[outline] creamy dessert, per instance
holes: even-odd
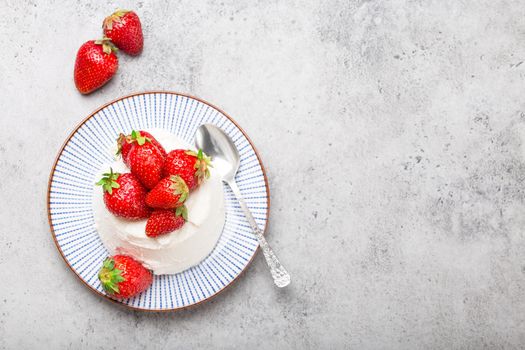
[[[188,220],[182,228],[165,235],[154,238],[145,235],[146,220],[130,221],[112,215],[105,206],[100,187],[94,185],[94,213],[95,227],[99,234],[102,241],[111,254],[122,254],[131,256],[141,262],[155,274],[174,274],[187,269],[197,264],[209,255],[214,248],[222,232],[225,220],[225,212],[223,188],[222,182],[218,175],[210,168],[210,177],[195,190],[191,194],[185,202],[188,213]],[[176,136],[162,129],[149,129],[148,131],[161,143],[168,152],[174,149],[194,149]],[[119,157],[109,164],[104,164],[97,175],[97,179],[110,168],[115,172],[125,173],[130,171]],[[117,150],[108,150],[112,155]]]

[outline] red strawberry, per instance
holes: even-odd
[[[176,149],[168,153],[165,164],[165,175],[177,175],[184,179],[190,190],[194,190],[199,185],[206,179],[209,178],[210,174],[208,167],[211,167],[211,159],[200,149],[196,152],[189,150]]]
[[[122,217],[131,220],[137,220],[147,218],[151,211],[147,206],[145,200],[147,191],[136,177],[130,173],[121,174],[115,173],[110,168],[110,173],[105,173],[103,178],[96,184],[103,187],[105,204],[109,211],[116,216]]]
[[[133,130],[131,134],[129,135],[120,134],[117,140],[118,148],[117,154],[121,154],[124,161],[127,165],[127,157],[131,148],[136,144],[141,145],[148,141],[152,143],[157,147],[164,158],[168,155],[162,145],[149,133],[145,131],[137,131]]]
[[[161,150],[150,140],[142,137],[137,137],[137,143],[135,144],[127,150],[125,149],[127,156],[124,161],[129,167],[132,173],[137,176],[142,183],[146,188],[151,189],[161,180],[165,158]]]
[[[179,207],[183,205],[188,196],[189,190],[184,180],[179,176],[170,176],[163,179],[146,195],[146,204],[153,208],[169,209]]]
[[[119,298],[130,298],[144,291],[151,285],[153,278],[152,273],[141,264],[131,257],[123,255],[114,255],[116,256],[106,258],[100,271],[98,276],[105,291],[112,296]]]
[[[88,94],[106,84],[115,74],[118,68],[118,59],[114,52],[116,49],[107,38],[99,40],[85,42],[80,48],[77,54],[74,71],[74,78],[76,86],[80,93],[84,94]]]
[[[148,237],[155,237],[180,229],[184,224],[187,220],[187,210],[185,206],[182,206],[175,209],[155,209],[148,219],[145,230]]]
[[[134,56],[140,54],[143,48],[143,36],[140,19],[135,12],[126,10],[120,10],[120,9],[104,19],[103,26],[104,35],[111,39],[119,49],[130,55]]]

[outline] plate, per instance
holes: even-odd
[[[259,226],[265,230],[269,212],[269,189],[263,165],[254,146],[244,131],[225,113],[211,104],[198,98],[179,93],[158,91],[134,94],[120,98],[101,107],[82,121],[66,140],[57,157],[50,176],[48,190],[48,217],[53,238],[65,262],[83,283],[99,295],[113,301],[135,309],[157,311],[177,310],[204,302],[216,295],[236,280],[249,265],[258,249],[257,241],[254,237],[239,205],[229,187],[223,186],[225,199],[226,217],[224,228],[216,247],[201,263],[178,274],[155,276],[152,286],[148,290],[133,298],[121,300],[114,299],[105,294],[97,277],[103,259],[109,255],[94,226],[93,201],[95,177],[102,165],[111,161],[112,155],[107,152],[115,143],[119,133],[129,134],[132,129],[163,128],[193,145],[194,132],[201,124],[212,123],[224,130],[233,140],[240,153],[240,167],[236,177],[238,185]]]

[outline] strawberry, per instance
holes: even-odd
[[[196,152],[189,150],[176,149],[168,153],[165,164],[165,175],[177,175],[184,179],[190,190],[194,190],[199,185],[206,179],[209,178],[210,174],[208,167],[211,167],[211,158],[209,157],[200,149]]]
[[[182,206],[187,198],[189,193],[188,187],[185,182],[180,176],[172,175],[161,180],[146,196],[146,204],[152,208],[169,209]]]
[[[130,55],[135,56],[141,53],[143,48],[143,36],[140,19],[135,12],[131,11],[119,9],[111,15],[105,18],[103,22],[103,27],[104,35],[111,39],[119,49]]]
[[[149,218],[146,225],[145,232],[148,237],[155,237],[180,229],[184,224],[187,220],[187,210],[185,206],[182,206],[175,209],[155,209]]]
[[[131,257],[123,255],[115,255],[104,260],[103,265],[99,272],[98,276],[104,290],[113,297],[122,298],[130,298],[144,291],[151,285],[153,278],[152,273],[141,264]]]
[[[127,165],[127,156],[130,150],[135,144],[142,145],[146,142],[151,142],[157,147],[164,158],[168,155],[162,145],[149,133],[145,131],[138,131],[132,130],[132,133],[129,135],[120,134],[117,140],[118,148],[117,154],[121,154],[124,161]]]
[[[131,220],[137,220],[147,218],[151,211],[147,206],[145,200],[147,191],[136,177],[130,173],[119,174],[110,169],[110,173],[103,174],[104,177],[96,184],[102,186],[104,194],[104,201],[108,210],[116,216],[122,217]]]
[[[115,74],[118,68],[118,59],[114,51],[117,50],[107,38],[99,40],[85,42],[80,48],[77,53],[74,71],[74,79],[76,86],[80,93],[84,94],[88,94],[106,84]]]
[[[127,155],[123,159],[125,163],[129,167],[131,171],[142,183],[146,188],[151,189],[161,180],[165,158],[162,151],[153,143],[151,139],[141,136],[136,136],[136,143],[133,143],[131,148],[124,147],[123,152]]]

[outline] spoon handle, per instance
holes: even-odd
[[[287,286],[290,282],[290,276],[284,267],[280,262],[268,243],[264,237],[263,233],[257,224],[246,204],[234,179],[228,182],[228,183],[239,202],[250,225],[259,243],[259,245],[262,250],[275,284],[280,288]]]

